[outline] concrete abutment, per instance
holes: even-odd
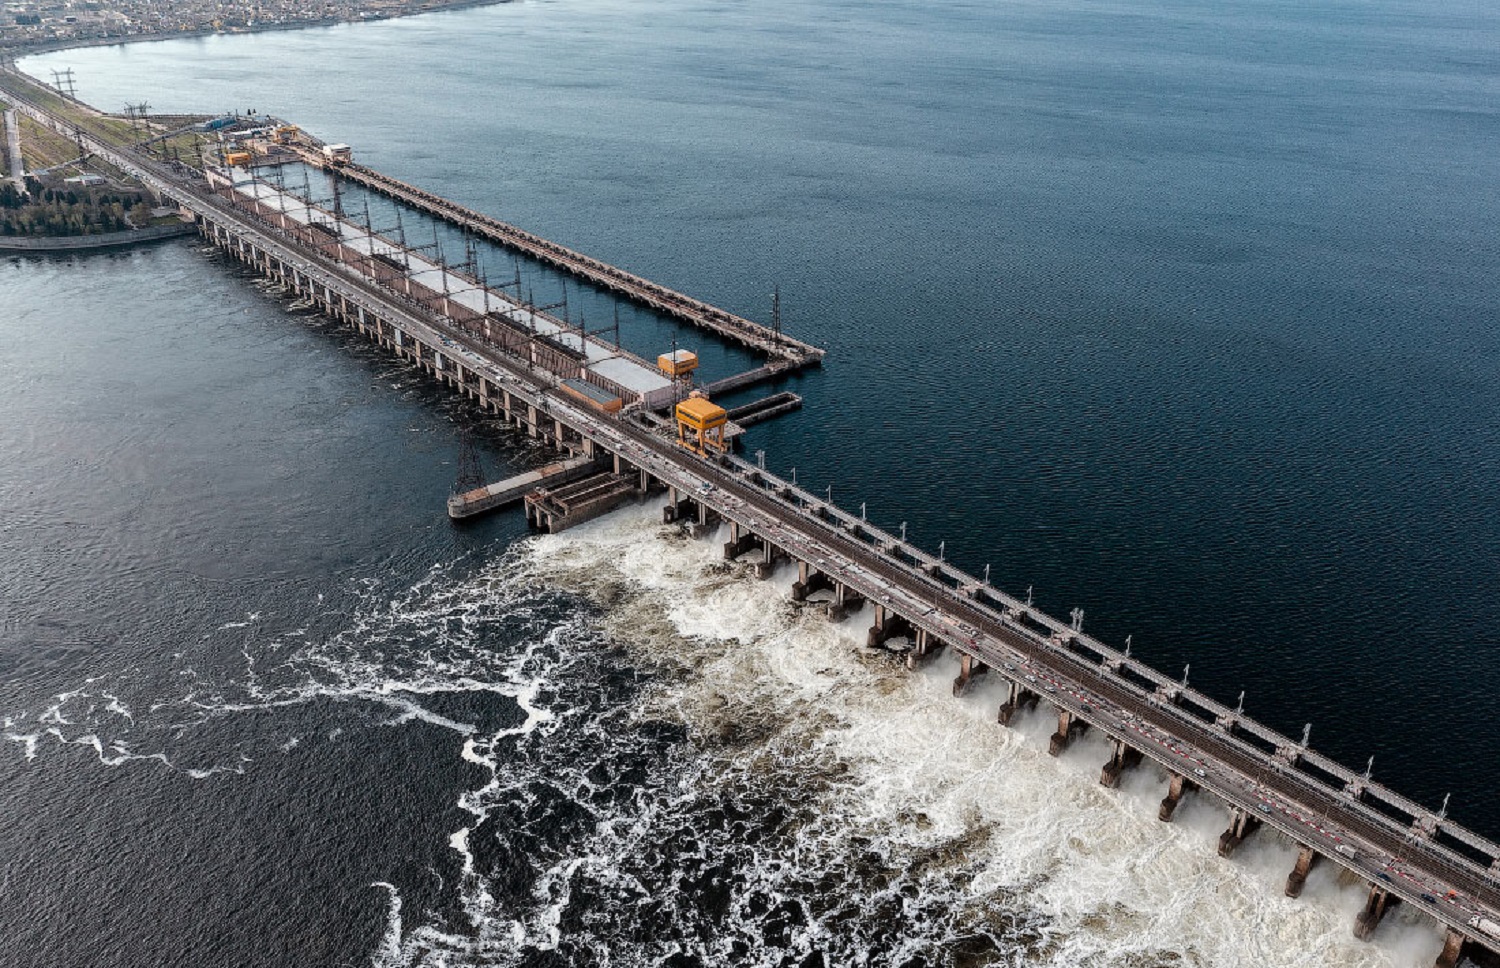
[[[1108,788],[1118,787],[1123,772],[1142,762],[1142,754],[1139,750],[1129,746],[1117,738],[1113,743],[1113,752],[1110,760],[1106,762],[1101,771],[1100,784]]]
[[[1434,968],[1455,968],[1466,953],[1467,940],[1461,933],[1449,928],[1445,934],[1444,945],[1434,963]]]
[[[1361,940],[1367,940],[1388,911],[1399,903],[1399,899],[1380,887],[1372,884],[1363,910],[1357,915],[1353,931],[1355,937]]]
[[[1302,892],[1308,873],[1318,860],[1320,855],[1309,846],[1299,844],[1299,852],[1293,868],[1288,877],[1284,892],[1287,897],[1298,898]]]
[[[915,633],[913,648],[906,653],[906,664],[908,669],[916,669],[920,664],[934,653],[942,649],[945,643],[924,629],[918,628]]]
[[[988,666],[982,661],[966,652],[960,652],[960,673],[953,681],[952,690],[955,697],[962,696],[970,684],[973,677],[981,675],[988,671]]]
[[[867,647],[879,647],[891,638],[911,634],[912,628],[910,622],[883,604],[877,603],[874,608],[874,621],[867,635]]]
[[[1183,794],[1195,788],[1183,775],[1173,773],[1171,777],[1167,794],[1163,799],[1160,805],[1158,816],[1160,822],[1170,822]]]
[[[997,719],[998,723],[1008,727],[1017,713],[1026,708],[1035,706],[1039,699],[1038,694],[1023,687],[1017,682],[1011,681],[1009,685],[1010,693],[1008,699],[1001,706],[998,712]]]
[[[805,601],[812,594],[820,590],[832,590],[834,586],[832,579],[826,574],[814,566],[804,561],[798,561],[798,580],[792,585],[791,598],[795,601]]]
[[[1074,737],[1086,731],[1089,725],[1086,721],[1069,710],[1058,708],[1058,724],[1056,732],[1050,737],[1049,746],[1049,754],[1055,757],[1060,755],[1070,744]]]
[[[1247,811],[1240,808],[1234,808],[1231,812],[1230,826],[1221,834],[1218,843],[1218,854],[1222,857],[1230,857],[1241,843],[1261,825],[1259,819]]]

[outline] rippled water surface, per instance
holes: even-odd
[[[84,98],[106,108],[147,99],[159,112],[253,107],[290,118],[386,171],[737,311],[764,319],[779,285],[790,331],[829,347],[827,367],[789,382],[809,406],[750,435],[775,466],[966,564],[1059,614],[1083,606],[1087,626],[1227,701],[1246,689],[1248,710],[1356,766],[1375,753],[1378,778],[1496,837],[1494,730],[1500,467],[1496,156],[1500,36],[1494,11],[1473,4],[1196,2],[914,4],[564,1],[509,4],[377,24],[59,53],[23,62],[34,75],[73,66]],[[1229,863],[1211,849],[1225,818],[1213,802],[1188,800],[1172,826],[1154,820],[1163,777],[1141,769],[1114,793],[1096,785],[1106,748],[1086,740],[1053,761],[1042,718],[996,727],[994,684],[953,701],[944,664],[911,675],[862,647],[864,615],[837,627],[786,602],[787,575],[758,584],[640,507],[559,537],[526,538],[518,511],[458,530],[441,515],[463,427],[477,430],[493,476],[541,458],[413,374],[187,243],[118,255],[0,262],[0,803],[0,929],[17,964],[1429,965],[1439,934],[1415,917],[1392,918],[1370,946],[1349,937],[1363,889],[1317,867],[1301,902],[1280,897],[1293,847],[1259,836]],[[653,353],[675,338],[727,373],[741,356],[626,307],[626,344]],[[613,322],[608,299],[573,287],[569,305],[594,328]],[[558,298],[560,280],[522,265],[539,301]]]

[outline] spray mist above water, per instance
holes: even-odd
[[[1190,794],[1170,825],[1154,816],[1167,778],[1152,766],[1130,772],[1116,791],[1096,783],[1108,747],[1086,737],[1056,760],[1044,753],[1052,722],[1033,712],[1006,729],[993,723],[1000,685],[981,682],[961,701],[950,696],[957,663],[940,658],[913,674],[884,651],[864,648],[865,614],[833,625],[819,606],[788,601],[789,570],[761,583],[720,558],[719,541],[690,539],[645,505],[561,534],[534,538],[498,567],[505,579],[541,583],[589,602],[597,611],[554,626],[537,655],[535,709],[524,726],[469,740],[461,755],[487,767],[491,780],[462,799],[474,822],[451,838],[463,858],[462,919],[403,918],[396,894],[378,964],[844,965],[1429,966],[1442,942],[1433,925],[1396,912],[1367,944],[1350,936],[1366,887],[1326,866],[1315,868],[1300,901],[1281,896],[1295,845],[1265,832],[1226,861],[1212,847],[1229,816],[1216,802]]]
[[[1398,909],[1366,944],[1350,936],[1365,885],[1316,866],[1299,901],[1280,893],[1296,847],[1264,831],[1225,861],[1213,849],[1228,813],[1212,800],[1189,794],[1170,825],[1155,820],[1166,777],[1150,765],[1127,773],[1116,791],[1096,782],[1109,747],[1085,735],[1056,760],[1044,752],[1054,723],[1035,710],[1005,728],[993,722],[1002,687],[981,677],[961,701],[950,694],[957,663],[941,655],[913,673],[888,652],[864,647],[865,613],[834,625],[819,604],[789,601],[790,568],[757,582],[746,567],[722,561],[720,539],[691,540],[648,503],[558,535],[524,540],[483,566],[454,562],[395,595],[374,583],[298,627],[274,632],[274,616],[250,615],[207,636],[210,645],[242,655],[239,671],[218,679],[178,669],[187,691],[167,699],[158,683],[88,682],[36,716],[6,718],[6,734],[31,758],[77,743],[95,748],[104,767],[176,768],[198,778],[260,770],[262,760],[318,739],[319,709],[332,702],[348,728],[435,730],[434,755],[467,764],[479,782],[454,792],[462,826],[430,833],[453,869],[434,870],[447,902],[409,904],[402,870],[369,884],[387,911],[383,937],[370,955],[373,965],[733,965],[1324,966],[1427,968],[1442,942],[1435,927]],[[260,748],[227,741],[253,717],[273,724]]]

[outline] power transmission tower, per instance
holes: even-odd
[[[74,72],[71,67],[61,71],[53,69],[54,87],[58,92],[64,94],[71,99],[76,99],[75,92],[75,83]]]
[[[465,426],[460,429],[460,449],[458,469],[454,493],[462,494],[484,486],[486,482],[479,452],[470,428]]]
[[[123,110],[126,116],[131,122],[132,129],[139,134],[144,130],[145,134],[149,135],[150,131],[147,117],[150,107],[148,103],[142,102],[138,104],[126,104]]]

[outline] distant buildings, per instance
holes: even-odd
[[[472,5],[477,0],[0,0],[0,49],[14,53],[33,48],[117,42],[186,33],[241,32],[282,27],[386,18],[447,7]]]

